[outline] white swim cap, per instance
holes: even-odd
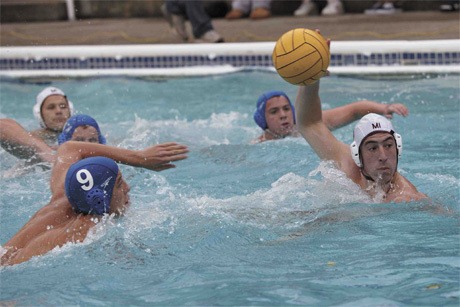
[[[47,87],[38,94],[36,98],[36,103],[33,108],[33,113],[35,117],[39,122],[41,127],[46,128],[46,126],[43,120],[41,113],[41,108],[43,103],[49,96],[56,95],[60,95],[66,97],[65,93],[61,90],[59,88],[53,87]],[[72,116],[74,111],[73,104],[70,100],[67,100],[68,102],[70,112],[70,116]]]
[[[402,139],[400,135],[394,132],[394,129],[392,123],[388,119],[383,116],[374,113],[370,113],[361,118],[361,119],[356,125],[354,129],[354,142],[350,145],[351,149],[352,157],[356,164],[360,167],[362,166],[360,159],[359,152],[359,148],[363,140],[369,135],[375,132],[387,132],[392,134],[395,139],[397,147],[398,153],[398,157],[400,157],[402,152]]]

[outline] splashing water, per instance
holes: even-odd
[[[177,168],[158,173],[126,166],[120,166],[131,187],[131,207],[123,218],[105,217],[83,243],[66,245],[20,265],[0,269],[0,301],[22,305],[249,305],[334,305],[353,306],[390,305],[457,306],[459,302],[458,212],[459,196],[459,76],[440,76],[436,78],[407,80],[359,80],[351,78],[325,78],[320,86],[325,108],[332,108],[354,100],[367,99],[389,103],[402,102],[408,106],[411,115],[405,119],[395,115],[393,124],[404,140],[404,152],[399,164],[400,172],[445,211],[439,211],[425,202],[402,204],[384,204],[372,199],[328,162],[321,162],[302,138],[291,138],[251,145],[251,141],[261,133],[251,118],[260,92],[273,89],[284,90],[294,101],[297,88],[279,80],[277,75],[264,72],[249,72],[221,76],[171,79],[158,82],[144,79],[108,78],[52,81],[52,85],[62,88],[74,103],[78,112],[91,114],[99,123],[109,145],[135,149],[172,140],[190,147],[189,159],[177,163]],[[49,201],[49,170],[36,169],[22,173],[9,173],[18,161],[5,152],[0,150],[0,236],[2,245],[18,231],[36,211]],[[44,85],[3,79],[1,115],[16,119],[28,129],[36,128],[31,111],[35,95]],[[333,132],[338,138],[350,144],[352,136],[352,124]]]

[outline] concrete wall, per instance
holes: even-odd
[[[160,5],[164,2],[161,0],[74,0],[76,19],[106,18],[127,18],[134,17],[138,18],[161,17]],[[62,20],[68,20],[67,11],[66,0],[0,0],[0,22],[28,22]],[[416,0],[402,0],[398,2],[405,11],[434,10],[438,10],[440,4],[447,1],[431,0],[422,1]],[[230,0],[203,0],[206,9],[213,18],[220,18],[224,16],[226,12],[230,7]],[[273,0],[272,5],[272,11],[273,15],[292,15],[293,11],[300,5],[301,0]],[[342,0],[346,13],[361,13],[366,9],[372,6],[375,0]],[[326,0],[314,0],[324,7]]]

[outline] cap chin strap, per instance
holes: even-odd
[[[361,168],[363,166],[361,162],[359,150],[359,148],[354,140],[350,145],[351,153],[352,157],[357,166]],[[401,157],[402,153],[403,146],[402,145],[402,137],[398,133],[392,132],[392,134],[395,139],[398,155],[398,159]]]

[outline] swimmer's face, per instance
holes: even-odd
[[[130,205],[129,196],[130,187],[122,177],[121,171],[119,171],[117,177],[114,187],[111,200],[110,207],[110,214],[114,213],[116,215],[122,215],[129,206]]]
[[[54,131],[62,131],[63,127],[70,116],[70,112],[69,105],[67,100],[64,96],[60,95],[51,95],[45,99],[41,107],[41,114],[46,127]]]
[[[293,111],[290,105],[288,100],[283,96],[276,96],[278,97],[273,97],[267,100],[265,111],[265,115],[268,128],[271,132],[282,137],[288,136],[292,132],[294,125],[294,118]]]
[[[373,179],[374,181],[386,183],[392,180],[397,168],[397,149],[394,137],[389,132],[378,132],[365,138],[360,147],[362,163],[363,165],[363,173]]]
[[[97,129],[92,126],[86,125],[82,126],[80,126],[75,129],[70,140],[73,141],[77,141],[95,143],[99,143],[99,137]]]

